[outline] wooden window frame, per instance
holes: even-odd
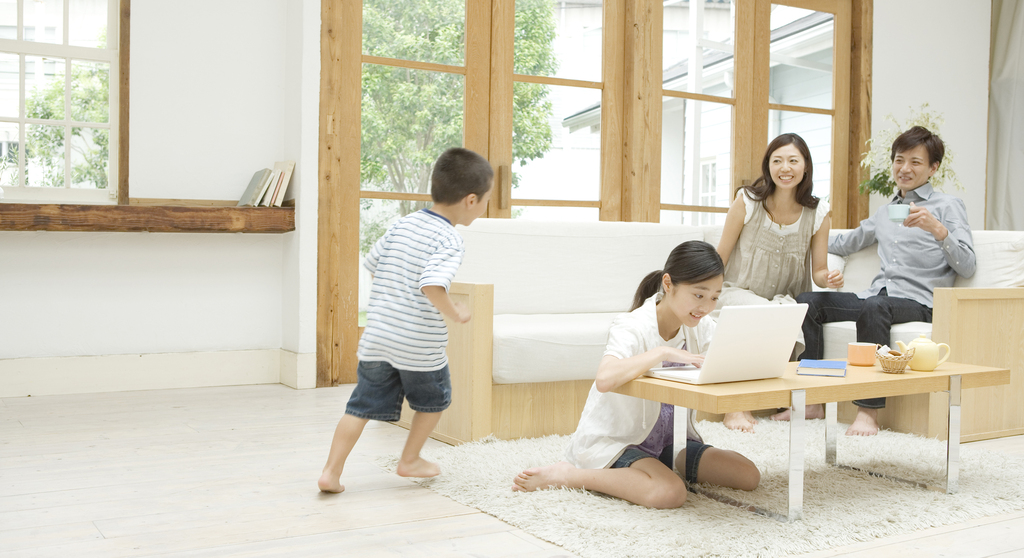
[[[116,177],[117,181],[116,204],[26,203],[0,203],[0,231],[171,232],[235,232],[280,233],[295,230],[294,203],[287,207],[236,207],[237,200],[132,199],[129,195],[130,38],[131,0],[120,0],[118,5],[117,140]]]

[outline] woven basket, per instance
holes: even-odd
[[[910,348],[904,353],[896,355],[891,354],[887,355],[877,355],[878,361],[883,371],[887,373],[898,374],[904,373],[905,369],[915,353],[915,348]]]

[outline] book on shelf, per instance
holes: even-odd
[[[236,206],[268,207],[281,207],[295,167],[295,161],[277,161],[271,169],[261,169],[254,174]]]
[[[801,359],[795,372],[799,375],[809,375],[839,377],[844,377],[846,374],[847,361]]]
[[[268,183],[272,170],[264,168],[255,172],[246,189],[236,206],[254,206],[265,191],[265,188]]]

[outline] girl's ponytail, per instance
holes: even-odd
[[[664,272],[660,270],[648,273],[641,282],[634,296],[632,307],[629,309],[632,311],[642,306],[645,301],[659,291],[661,282]]]
[[[720,256],[712,245],[703,241],[694,240],[681,243],[673,249],[668,258],[663,270],[655,271],[647,274],[641,282],[635,294],[631,311],[636,309],[643,305],[645,301],[659,291],[664,274],[668,274],[673,285],[699,283],[724,274],[724,265]]]

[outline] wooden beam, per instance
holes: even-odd
[[[317,346],[317,387],[356,382],[356,351],[358,340],[358,294],[361,73],[362,2],[358,0],[321,0],[321,67],[319,121],[318,217]]]
[[[833,105],[835,113],[832,119],[831,199],[832,211],[832,223],[846,223],[849,208],[847,194],[850,188],[856,189],[856,185],[850,184],[850,167],[856,163],[851,162],[850,147],[851,80],[852,76],[851,54],[852,48],[851,25],[852,15],[850,3],[845,1],[835,3],[833,26]]]
[[[488,158],[497,173],[499,168],[504,166],[510,169],[512,164],[512,153],[513,71],[515,0],[492,0],[490,26],[491,31],[490,74],[489,94],[490,98]],[[492,200],[488,207],[487,217],[496,218],[511,218],[511,207],[499,207],[499,200],[510,199],[511,177],[503,183],[499,182],[496,175],[495,186],[496,190],[492,195]]]
[[[620,220],[627,221],[658,222],[660,217],[661,139],[662,117],[662,31],[663,6],[660,0],[626,0],[624,44],[624,58],[628,63],[624,72],[623,153],[621,211]]]
[[[869,216],[869,195],[859,193],[859,184],[866,178],[860,165],[862,154],[867,151],[871,132],[872,47],[873,11],[873,0],[852,0],[851,62],[850,73],[850,102],[848,183],[846,193],[846,219],[844,223],[833,219],[833,226],[837,228],[856,228],[862,220]]]
[[[118,164],[117,203],[121,205],[129,204],[129,136],[130,92],[130,28],[131,0],[120,0],[120,22],[118,40],[119,73],[118,82],[119,91],[118,124]]]
[[[76,231],[99,232],[224,232],[281,233],[295,230],[294,208],[212,207],[107,205],[36,204],[10,203],[0,205],[0,231]]]

